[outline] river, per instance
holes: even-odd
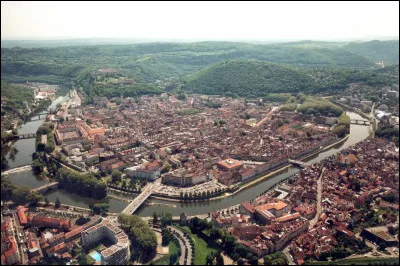
[[[170,212],[173,216],[177,216],[184,212],[188,215],[204,214],[215,210],[229,207],[254,198],[287,177],[299,171],[299,168],[291,167],[282,172],[224,199],[193,203],[184,203],[174,202],[176,208],[165,206],[144,206],[139,209],[138,215],[143,216],[152,216],[153,212]],[[109,202],[109,212],[121,212],[127,205],[127,203],[113,199],[106,199],[98,201],[59,189],[55,191],[50,192],[45,195],[49,201],[55,202],[57,197],[63,205],[64,204],[87,208],[90,202]],[[357,125],[352,124],[350,130],[350,136],[346,141],[331,148],[317,155],[308,158],[307,161],[311,163],[317,162],[350,146],[365,139],[369,136],[369,130],[367,126]],[[34,151],[35,139],[23,139],[15,142],[14,144],[18,151],[16,155],[15,161],[9,160],[10,168],[14,168],[22,165],[26,165],[32,162],[31,156]],[[8,174],[8,178],[13,184],[20,185],[25,185],[34,188],[50,182],[48,179],[41,179],[32,174],[29,170],[22,171]],[[18,132],[25,133],[35,132],[43,120],[25,123]],[[357,113],[347,112],[351,119],[362,118]],[[115,195],[119,197],[128,197],[121,193],[109,190],[109,194]],[[58,102],[65,100],[61,97],[52,103],[52,108],[55,108]],[[162,200],[151,200],[156,203],[171,204],[171,202]]]

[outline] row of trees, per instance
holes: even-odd
[[[97,179],[94,174],[91,173],[81,174],[67,168],[62,168],[57,171],[56,175],[56,179],[60,184],[63,187],[68,191],[74,193],[79,194],[83,196],[90,197],[97,199],[105,198],[107,194],[107,187],[105,183]]]
[[[142,220],[139,216],[135,215],[127,215],[122,213],[118,215],[118,220],[124,230],[128,235],[132,243],[131,248],[132,255],[133,257],[142,261],[146,261],[154,256],[156,251],[157,245],[157,239],[155,234],[148,225],[147,223]]]
[[[198,191],[192,192],[191,190],[188,194],[188,192],[180,192],[180,198],[184,199],[188,199],[205,198],[209,198],[220,194],[224,191],[220,188],[218,188],[211,191],[210,190],[204,191]]]

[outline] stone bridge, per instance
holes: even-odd
[[[350,123],[352,124],[361,125],[367,125],[369,126],[371,122],[368,120],[355,119],[351,119]]]
[[[288,162],[294,165],[300,166],[300,167],[304,168],[310,165],[309,163],[297,160],[295,160],[289,159]]]
[[[146,188],[142,191],[142,193],[137,196],[122,212],[123,213],[128,214],[132,214],[137,211],[137,210],[150,196],[152,194],[159,183],[159,182],[156,181],[153,183],[148,184]]]

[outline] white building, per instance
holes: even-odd
[[[126,265],[130,256],[130,242],[127,235],[118,227],[112,225],[110,221],[104,218],[102,222],[85,230],[81,232],[82,238],[82,244],[84,248],[89,248],[99,243],[102,239],[107,238],[114,244],[101,252],[101,265]]]

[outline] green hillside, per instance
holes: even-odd
[[[379,41],[375,40],[370,42],[358,43],[351,43],[343,47],[346,50],[352,53],[363,57],[369,60],[374,62],[383,61],[385,66],[399,64],[399,40],[387,41]]]
[[[326,67],[364,69],[374,67],[375,59],[369,51],[373,50],[384,61],[388,58],[393,58],[394,53],[398,52],[398,42],[381,42],[370,44],[352,44],[329,42],[302,41],[302,42],[275,44],[258,44],[227,42],[170,43],[123,44],[58,47],[23,48],[18,47],[10,48],[2,47],[1,72],[2,78],[10,82],[38,81],[58,84],[76,79],[89,71],[105,68],[115,68],[125,75],[143,82],[150,82],[169,77],[181,77],[195,72],[221,61],[237,59],[252,59],[302,67]],[[364,45],[361,51],[354,45]]]
[[[240,96],[262,96],[272,92],[293,92],[306,91],[310,84],[313,84],[313,80],[301,71],[271,63],[249,60],[234,60],[221,62],[198,72],[188,77],[182,88],[191,92],[210,94],[218,94],[235,93]]]
[[[183,84],[182,88],[189,92],[208,94],[218,94],[220,95],[233,93],[243,97],[263,97],[270,93],[295,93],[299,92],[310,93],[333,93],[345,89],[348,84],[352,82],[364,82],[370,85],[384,85],[391,84],[391,80],[386,78],[375,71],[363,71],[344,69],[326,69],[304,68],[284,66],[272,63],[252,60],[231,60],[217,63],[185,78]]]

